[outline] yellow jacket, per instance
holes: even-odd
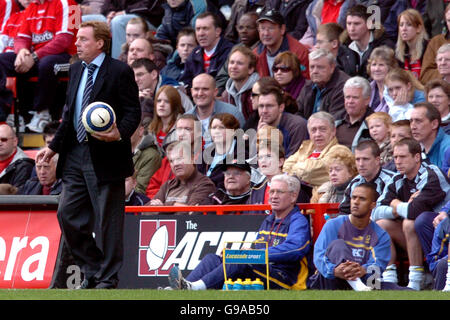
[[[298,151],[289,157],[285,162],[283,168],[283,172],[296,176],[303,181],[309,184],[313,187],[317,187],[330,180],[329,179],[328,170],[325,163],[326,155],[330,152],[338,152],[340,148],[344,148],[348,150],[346,146],[338,144],[337,138],[333,138],[321,153],[319,157],[315,159],[307,159],[314,152],[314,146],[312,140],[307,140],[302,143]]]

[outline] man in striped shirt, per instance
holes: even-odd
[[[378,194],[382,194],[385,186],[390,180],[395,173],[381,167],[380,156],[381,152],[377,143],[372,140],[364,140],[358,144],[355,150],[355,154],[356,166],[359,174],[350,182],[344,194],[344,198],[338,207],[341,213],[350,214],[350,204],[351,194],[355,187],[364,183],[373,183]]]
[[[434,165],[422,164],[421,153],[421,147],[418,141],[411,138],[404,138],[395,144],[393,148],[395,165],[399,173],[395,175],[385,188],[383,194],[379,197],[377,206],[372,213],[372,219],[385,230],[389,233],[393,242],[391,246],[391,260],[383,276],[383,282],[397,282],[397,278],[395,266],[396,257],[395,244],[407,250],[409,261],[409,280],[408,287],[420,291],[424,275],[424,268],[423,263],[426,244],[422,238],[418,236],[416,219],[428,212],[439,212],[450,195],[450,186],[447,180]]]

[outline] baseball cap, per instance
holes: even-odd
[[[251,168],[249,164],[245,160],[242,164],[242,161],[238,161],[238,159],[233,159],[231,163],[226,163],[222,164],[221,169],[222,167],[222,171],[226,171],[228,167],[233,167],[238,168],[242,170],[246,171],[251,174]]]
[[[267,11],[262,13],[257,22],[258,23],[262,21],[269,21],[276,24],[280,25],[280,26],[285,24],[285,20],[281,13],[279,11],[275,10],[269,10]]]

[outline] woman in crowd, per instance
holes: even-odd
[[[342,150],[331,152],[327,155],[325,162],[328,169],[329,181],[324,183],[316,190],[314,190],[310,203],[339,203],[343,200],[345,191],[350,181],[357,175],[357,171],[354,154],[348,149],[342,149]]]
[[[442,125],[445,126],[450,124],[450,84],[443,80],[436,79],[432,80],[425,85],[425,89],[427,101],[434,105],[439,111],[441,115]]]
[[[248,203],[253,204],[268,204],[268,192],[270,189],[270,182],[272,177],[279,174],[282,174],[282,169],[285,159],[285,153],[282,142],[268,139],[265,139],[258,142],[257,147],[257,158],[258,168],[265,178],[262,183],[254,187]],[[282,134],[278,131],[282,140]]]
[[[237,139],[235,134],[240,127],[239,121],[232,115],[228,113],[220,113],[212,116],[209,125],[211,138],[213,142],[204,150],[203,155],[204,163],[197,166],[199,171],[204,174],[212,180],[216,186],[216,188],[224,188],[224,174],[221,165],[226,162],[231,163],[233,159],[248,160],[248,141],[241,138]]]
[[[383,166],[388,163],[393,159],[393,154],[392,147],[390,141],[390,129],[392,122],[392,120],[388,113],[382,112],[375,112],[370,115],[366,118],[366,122],[368,126],[370,135],[373,140],[377,143],[381,151],[380,159],[381,161],[381,165]]]
[[[395,53],[392,48],[385,46],[380,46],[373,50],[368,61],[367,72],[372,80],[370,84],[372,89],[371,94],[370,106],[373,111],[378,112],[388,112],[389,108],[384,98],[385,83],[385,79],[389,71],[399,66],[395,57]]]
[[[391,117],[393,122],[404,119],[410,119],[410,114],[415,103],[423,102],[426,100],[423,86],[409,71],[399,68],[395,68],[387,74],[385,82],[386,85],[384,93],[384,97],[389,108],[388,112]]]
[[[122,46],[122,51],[118,59],[126,63],[127,61],[127,57],[130,44],[136,39],[141,38],[146,38],[149,34],[149,29],[148,25],[145,20],[141,17],[134,17],[128,21],[125,31],[126,33],[126,42]]]
[[[414,9],[407,9],[398,16],[398,35],[396,47],[396,57],[400,62],[403,68],[412,72],[416,79],[420,78],[423,56],[428,43],[428,36],[425,29],[423,20],[420,13]]]
[[[160,88],[155,95],[154,110],[154,115],[148,129],[149,133],[153,135],[156,143],[161,149],[165,138],[174,130],[174,126],[177,118],[180,114],[184,113],[180,95],[177,89],[169,85],[165,85]]]
[[[300,61],[297,56],[293,53],[289,51],[284,52],[280,53],[276,56],[272,69],[274,77],[287,93],[289,93],[296,100],[298,96],[305,83],[305,79],[303,77],[301,73],[301,65]]]

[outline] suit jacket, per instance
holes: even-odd
[[[94,138],[88,133],[88,143],[94,168],[97,178],[101,182],[111,182],[120,180],[133,174],[133,165],[130,138],[138,126],[141,118],[141,112],[138,94],[138,89],[132,69],[124,63],[106,56],[98,72],[91,95],[89,103],[96,101],[106,102],[113,108],[116,115],[116,122],[122,141],[104,142]],[[69,81],[66,100],[61,123],[56,134],[49,147],[54,151],[59,153],[59,158],[57,166],[57,176],[61,178],[67,154],[77,143],[76,136],[76,129],[73,124],[76,97],[79,84],[83,71],[81,60],[71,65],[69,72]]]

